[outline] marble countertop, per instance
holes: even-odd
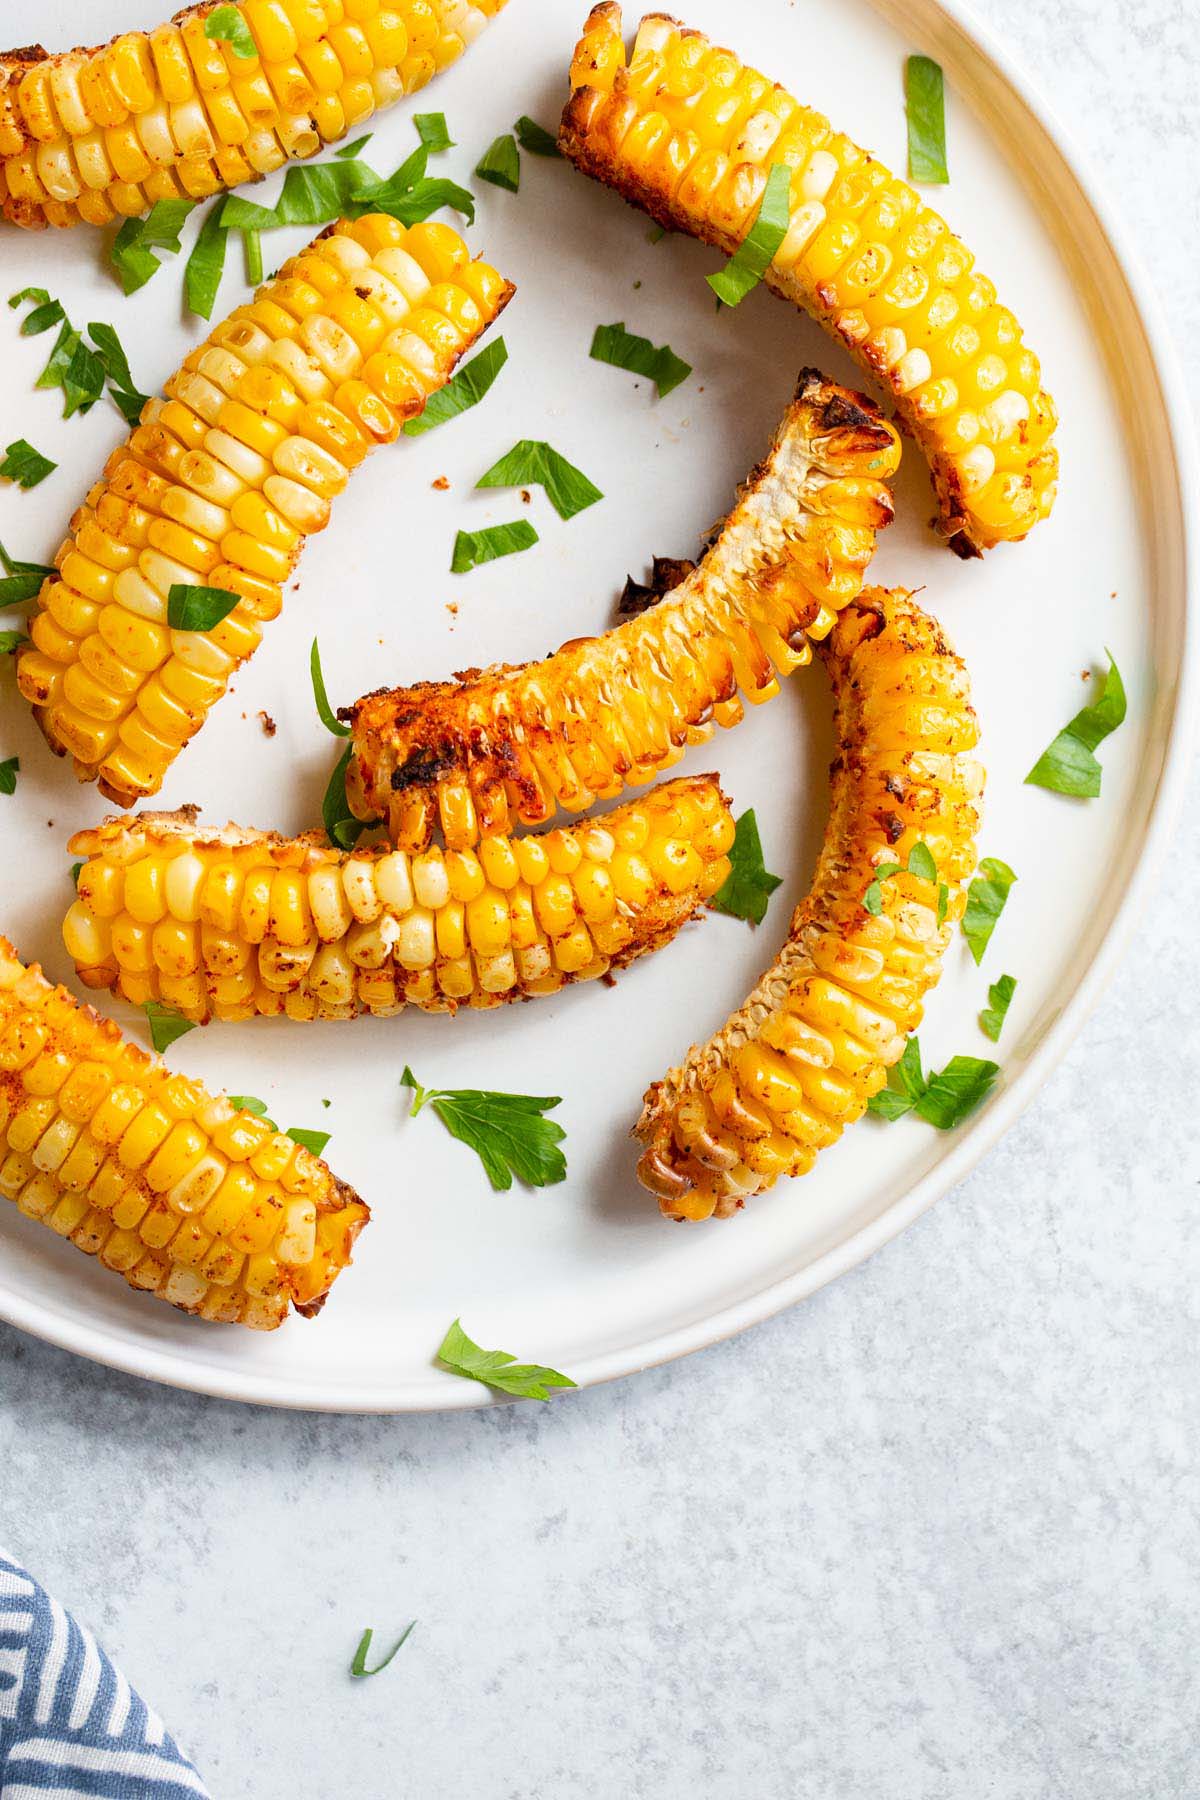
[[[219,1800],[466,1795],[475,1800],[744,1800],[968,1800],[1182,1800],[1200,1791],[1198,1656],[1200,1153],[1182,1090],[1200,1035],[1193,1017],[1200,809],[1192,804],[1156,901],[1106,999],[1034,1106],[969,1180],[868,1265],[788,1314],[686,1362],[571,1398],[570,1403],[444,1417],[346,1420],[257,1412],[158,1389],[88,1366],[0,1327],[0,1520],[10,1548],[92,1626],[192,1752]],[[1134,25],[1118,0],[976,0],[980,11],[1055,97],[1140,239],[1180,343],[1193,402],[1200,401],[1200,48],[1192,0],[1143,0]],[[387,1635],[417,1617],[400,1678],[352,1685],[344,1673],[364,1624]]]

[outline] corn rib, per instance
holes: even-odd
[[[252,1114],[170,1070],[158,1059],[125,1040],[117,1027],[47,980],[38,965],[23,966],[11,944],[0,936],[0,1193],[131,1283],[200,1318],[269,1330],[281,1324],[292,1307],[308,1317],[318,1313],[370,1214],[363,1202],[314,1155]]]
[[[158,29],[125,33],[104,46],[51,55],[39,45],[0,55],[0,209],[10,222],[28,228],[67,227],[82,221],[97,225],[146,212],[160,199],[199,199],[265,176],[288,161],[310,157],[401,96],[410,94],[462,54],[506,0],[284,0],[238,0],[235,9],[252,38],[256,54],[241,57],[231,42],[207,38],[204,25],[218,0],[187,8]]]
[[[195,810],[117,818],[71,839],[71,850],[86,859],[64,928],[65,945],[87,987],[106,987],[137,1005],[160,999],[196,1022],[282,1015],[299,1020],[393,1014],[409,1003],[433,1012],[485,1007],[558,991],[565,983],[599,977],[668,942],[727,876],[734,823],[715,776],[675,780],[596,822],[535,837],[486,837],[474,851],[337,851],[309,838],[291,839],[234,827],[206,831],[195,824]]]
[[[219,325],[166,385],[77,511],[39,598],[28,645],[19,655],[18,682],[53,750],[72,756],[77,775],[123,806],[157,792],[173,759],[198,729],[282,605],[282,590],[307,535],[325,527],[332,501],[374,444],[392,442],[507,302],[514,290],[447,226],[431,222],[407,228],[376,213],[329,229]],[[234,610],[209,631],[177,631],[169,625],[168,596],[174,584],[214,586],[241,596]]]
[[[997,302],[994,284],[974,270],[972,254],[916,192],[817,113],[698,33],[659,13],[644,17],[627,59],[619,4],[604,0],[590,14],[571,66],[571,96],[563,116],[560,148],[581,170],[614,188],[665,226],[733,252],[754,222],[771,165],[782,162],[792,169],[790,227],[764,278],[773,291],[812,315],[895,397],[899,415],[929,458],[941,509],[940,526],[958,553],[971,556],[1004,540],[1019,540],[1052,509],[1058,467],[1055,410],[1015,316]]]
[[[648,1090],[636,1134],[643,1144],[638,1176],[670,1218],[727,1217],[780,1175],[803,1175],[881,1087],[922,1015],[923,997],[939,978],[941,959],[965,904],[963,886],[972,871],[984,771],[971,757],[978,735],[966,671],[931,619],[902,591],[869,590],[842,613],[822,652],[834,690],[837,752],[833,768],[831,814],[812,889],[794,915],[786,945],[744,1005],[714,1037]],[[915,843],[925,842],[937,865],[936,881],[903,870]],[[882,862],[901,864],[901,872],[881,880],[882,909],[875,917],[863,900]],[[947,887],[943,923],[939,923],[939,882]]]
[[[456,680],[367,695],[352,711],[354,752],[348,772],[348,797],[362,817],[385,816],[395,845],[421,850],[437,823],[451,848],[467,847],[484,833],[547,820],[559,806],[576,811],[664,771],[690,746],[742,717],[739,689],[756,705],[778,692],[777,677],[811,660],[811,642],[828,632],[839,609],[859,593],[878,530],[892,517],[887,480],[899,464],[899,438],[871,403],[806,370],[765,461],[752,475],[704,557],[661,602],[597,638],[575,639],[544,662],[488,669]]]

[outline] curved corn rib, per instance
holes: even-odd
[[[1053,508],[1058,461],[1052,442],[1056,413],[1014,314],[997,303],[994,284],[973,270],[972,254],[916,192],[822,117],[700,34],[659,13],[643,18],[628,60],[621,35],[621,8],[610,0],[592,10],[571,66],[572,95],[563,117],[560,146],[582,171],[613,187],[663,225],[732,252],[754,221],[771,164],[791,166],[791,227],[764,278],[773,291],[810,313],[895,395],[901,417],[930,460],[941,509],[941,526],[959,554],[972,555],[1003,540],[1020,539]]]
[[[273,1330],[292,1308],[310,1317],[319,1310],[369,1216],[368,1208],[321,1160],[256,1117],[180,1075],[123,1038],[117,1026],[45,979],[39,966],[24,967],[10,943],[0,936],[0,1193],[137,1287],[205,1319]]]
[[[354,750],[347,791],[361,817],[386,816],[392,841],[405,849],[425,846],[437,821],[451,847],[470,845],[478,834],[548,819],[559,806],[576,811],[665,770],[690,746],[742,717],[739,689],[756,704],[778,692],[775,670],[785,673],[811,660],[810,640],[828,633],[838,609],[859,593],[878,530],[892,517],[886,479],[899,465],[900,440],[871,403],[806,370],[766,460],[753,474],[701,562],[661,602],[598,638],[575,639],[546,661],[366,696],[353,710]]]
[[[204,27],[215,1],[188,8],[152,32],[127,32],[104,47],[52,54],[37,46],[0,55],[0,208],[7,219],[23,227],[106,225],[119,216],[139,216],[160,199],[198,199],[264,176],[289,161],[311,156],[402,95],[411,93],[459,56],[506,0],[279,0],[241,0],[237,7],[258,53],[241,58],[229,42],[208,40]]]
[[[86,857],[75,901],[64,922],[64,940],[83,981],[140,1004],[160,999],[196,1021],[285,1014],[294,1019],[343,1019],[367,1012],[386,1016],[410,1003],[435,1012],[558,992],[566,981],[594,978],[666,943],[727,876],[734,824],[715,776],[675,780],[597,822],[536,837],[487,837],[474,852],[364,850],[348,856],[318,843],[232,827],[208,832],[195,824],[195,810],[117,818],[71,839],[71,850]]]
[[[636,1134],[644,1146],[637,1172],[669,1217],[692,1219],[729,1215],[782,1174],[801,1175],[865,1108],[921,1019],[923,996],[939,977],[941,960],[964,904],[962,885],[972,872],[983,770],[970,756],[978,737],[966,670],[931,619],[902,591],[869,590],[842,613],[823,652],[835,695],[837,757],[833,766],[831,814],[812,889],[793,917],[787,944],[746,1002],[719,1033],[648,1091]],[[923,840],[936,860],[937,882],[902,871],[881,882],[882,911],[874,917],[862,903],[879,862],[904,864],[915,843]],[[948,887],[945,923],[938,922],[938,880]]]
[[[393,441],[509,299],[513,289],[447,226],[428,222],[407,229],[383,214],[329,229],[211,333],[166,385],[167,400],[150,402],[126,444],[113,453],[54,559],[59,575],[43,584],[17,680],[55,752],[72,755],[76,773],[122,805],[157,792],[170,763],[195,732],[281,607],[283,587],[307,535],[325,527],[333,499],[374,444]],[[242,596],[235,609],[210,631],[175,631],[168,626],[168,591],[176,584],[220,587]]]

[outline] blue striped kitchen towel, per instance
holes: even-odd
[[[0,1800],[208,1800],[208,1788],[153,1711],[133,1691],[87,1629],[81,1626],[15,1562],[0,1550]]]

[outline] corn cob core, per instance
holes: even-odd
[[[483,833],[546,820],[560,807],[578,811],[668,768],[690,746],[742,718],[739,689],[756,705],[778,693],[777,677],[811,660],[811,643],[829,632],[838,610],[859,593],[878,530],[892,517],[886,479],[899,465],[900,440],[871,403],[807,370],[772,445],[703,558],[662,602],[598,638],[575,639],[547,660],[368,696],[353,709],[354,751],[347,779],[350,801],[362,817],[385,816],[393,843],[416,850],[428,843],[436,822],[450,847],[467,847]]]
[[[293,1306],[308,1317],[318,1312],[369,1216],[367,1206],[317,1158],[254,1116],[166,1068],[159,1059],[124,1040],[117,1026],[45,979],[38,965],[24,966],[7,940],[0,938],[0,1193],[137,1287],[205,1319],[273,1330]]]
[[[159,199],[201,198],[264,176],[288,161],[311,156],[402,95],[410,94],[462,53],[506,0],[276,0],[243,0],[236,6],[255,43],[257,54],[240,58],[230,42],[206,39],[204,25],[216,1],[186,9],[152,32],[130,31],[102,47],[51,55],[38,46],[0,55],[0,207],[9,221],[27,227],[109,224],[115,217],[141,215]]]
[[[566,982],[595,978],[665,943],[726,878],[734,824],[715,776],[676,780],[593,824],[528,838],[486,837],[474,852],[366,850],[347,855],[305,838],[291,840],[235,827],[208,833],[195,824],[195,810],[120,818],[74,836],[70,848],[87,859],[63,930],[66,946],[87,986],[107,987],[137,1005],[160,999],[198,1022],[278,1015],[304,1020],[392,1014],[410,1003],[431,1011],[491,1007],[513,999],[557,992]]]
[[[172,760],[203,723],[237,666],[257,649],[264,624],[280,612],[283,588],[307,535],[325,527],[333,499],[374,444],[393,441],[506,302],[514,290],[446,225],[426,222],[407,229],[386,215],[373,215],[329,229],[211,333],[166,386],[166,400],[150,402],[125,445],[113,453],[54,559],[58,574],[43,584],[17,680],[53,749],[72,756],[77,774],[123,805],[157,791]],[[175,583],[221,587],[242,596],[235,609],[210,631],[177,631],[168,622],[168,595]]]
[[[746,1002],[719,1033],[648,1091],[636,1134],[644,1144],[638,1174],[668,1217],[694,1219],[728,1215],[782,1174],[801,1175],[865,1108],[921,1019],[923,996],[939,977],[941,960],[964,906],[963,886],[974,866],[983,770],[970,756],[978,737],[966,670],[929,617],[902,591],[869,590],[842,613],[822,653],[835,691],[836,737],[831,816],[812,889],[794,915],[785,948]],[[863,900],[880,862],[904,864],[917,841],[925,842],[937,863],[937,882],[903,872],[881,880],[882,911],[873,917]],[[938,922],[939,881],[949,889],[943,923]]]
[[[917,192],[814,111],[701,35],[658,13],[643,18],[628,60],[621,35],[621,8],[607,0],[591,12],[571,66],[572,95],[563,117],[560,147],[583,171],[613,187],[664,225],[732,252],[756,218],[771,165],[782,162],[792,169],[790,228],[764,279],[775,292],[810,313],[895,395],[901,417],[930,460],[941,509],[941,526],[960,555],[972,555],[1003,540],[1020,539],[1053,508],[1058,461],[1052,441],[1057,415],[1014,314],[997,302],[994,285],[973,269],[973,255]]]

